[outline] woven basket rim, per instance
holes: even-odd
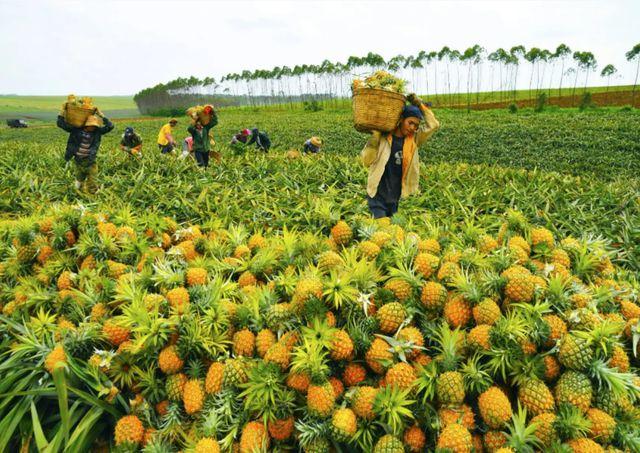
[[[386,95],[390,97],[398,99],[406,100],[406,96],[400,93],[395,92],[378,88],[361,87],[354,90],[352,96],[355,96],[364,92],[375,92]]]

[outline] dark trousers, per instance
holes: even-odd
[[[197,165],[201,167],[208,167],[209,161],[209,152],[207,151],[202,151],[196,150],[194,154],[197,162]]]
[[[162,145],[158,144],[159,149],[163,155],[164,154],[171,153],[173,150],[173,145],[169,143],[166,145]]]
[[[385,200],[379,193],[374,197],[367,196],[367,202],[370,210],[374,218],[392,217],[398,210],[399,200],[391,201]]]

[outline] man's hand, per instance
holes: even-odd
[[[379,141],[381,137],[382,134],[381,131],[377,130],[371,130],[372,138]]]
[[[99,108],[96,108],[95,110],[95,114],[100,117],[104,118],[104,115]]]
[[[419,99],[415,93],[410,93],[407,97],[407,99],[412,105],[420,107],[419,106],[424,103],[423,102],[420,98]]]

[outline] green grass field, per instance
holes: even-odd
[[[67,96],[30,96],[0,95],[0,120],[11,118],[24,118],[36,122],[49,121],[54,119],[61,106],[66,100]],[[93,96],[94,104],[100,107],[102,111],[114,118],[121,118],[139,116],[139,112],[131,96]]]

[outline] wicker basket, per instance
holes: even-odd
[[[211,120],[211,115],[204,113],[204,111],[202,111],[197,114],[198,119],[203,126],[206,125],[208,125]]]
[[[380,89],[366,88],[359,88],[354,91],[352,101],[354,128],[360,132],[369,132],[372,130],[378,130],[382,132],[390,132],[397,126],[401,113],[406,101],[404,95],[397,93]]]
[[[96,107],[89,108],[83,107],[73,104],[67,104],[65,112],[65,119],[66,123],[74,127],[83,127],[88,117],[96,111]]]

